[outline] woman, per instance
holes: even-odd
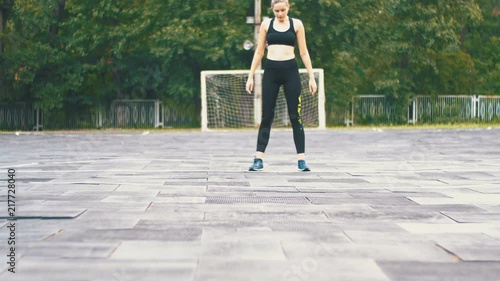
[[[267,56],[262,83],[262,118],[258,134],[256,155],[253,163],[248,171],[257,171],[263,169],[263,158],[269,140],[279,88],[283,85],[287,104],[289,117],[292,125],[294,141],[297,153],[299,171],[310,171],[305,161],[305,136],[301,118],[301,84],[298,69],[298,65],[295,59],[294,47],[297,42],[301,58],[307,70],[309,77],[309,90],[314,95],[318,89],[315,81],[311,61],[306,43],[305,30],[301,21],[288,16],[290,6],[288,0],[272,0],[271,5],[275,18],[264,20],[261,26],[257,44],[246,86],[246,90],[250,95],[254,87],[254,74],[263,57],[267,41]]]

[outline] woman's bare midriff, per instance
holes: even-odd
[[[267,47],[267,59],[275,61],[283,61],[290,60],[295,58],[294,47],[286,45],[271,45]]]

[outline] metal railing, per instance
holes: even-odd
[[[353,124],[387,124],[404,123],[413,124],[422,123],[427,124],[450,123],[485,122],[493,122],[500,121],[500,96],[481,96],[451,95],[431,97],[429,96],[416,96],[408,105],[399,108],[390,100],[384,96],[380,95],[363,95],[353,97],[352,102],[352,107],[349,113],[349,119],[345,123],[348,125]]]
[[[0,104],[0,130],[32,130],[34,127],[34,123],[36,111],[34,110],[32,106],[25,103],[11,103],[7,104]]]
[[[477,100],[477,116],[480,120],[487,121],[496,121],[500,120],[500,96],[478,96],[476,100]]]
[[[143,128],[176,127],[192,127],[198,120],[194,119],[195,114],[192,110],[168,105],[163,105],[159,100],[116,100],[107,107],[102,106],[88,107],[71,107],[69,106],[58,109],[47,111],[39,110],[27,103],[10,103],[0,104],[0,130],[68,130],[122,128]]]
[[[359,122],[364,124],[369,123],[383,124],[394,123],[396,122],[397,114],[396,106],[391,102],[385,96],[375,95],[366,95],[364,96],[357,96],[353,97],[352,103],[351,114],[351,120]]]
[[[146,128],[193,127],[200,123],[194,108],[183,108],[173,105],[166,105],[157,100],[117,100],[107,107],[63,108],[59,110],[44,111],[36,109],[32,105],[25,103],[16,103],[0,104],[0,130],[69,130],[111,128]],[[347,125],[377,125],[406,123],[410,124],[425,123],[429,124],[442,123],[477,122],[500,122],[500,96],[416,96],[408,105],[398,106],[392,100],[380,95],[354,96],[349,106],[327,105],[326,119],[328,126]]]
[[[105,112],[106,119],[98,121],[100,122],[99,127],[116,128],[154,128],[164,125],[160,123],[160,115],[158,105],[160,101],[152,100],[117,100],[112,103],[110,110],[105,110],[101,109],[101,112]]]
[[[423,96],[416,96],[411,105],[413,110],[409,123],[431,123],[454,122],[467,122],[473,120],[475,116],[475,96],[439,96],[435,97]]]

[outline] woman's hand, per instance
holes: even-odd
[[[309,79],[309,87],[310,93],[314,96],[317,90],[317,86],[316,82],[314,78],[310,78],[312,79]]]
[[[248,94],[251,94],[253,90],[254,86],[254,81],[253,77],[249,77],[247,80],[246,85],[246,90]]]

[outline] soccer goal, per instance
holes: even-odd
[[[201,71],[201,96],[202,100],[201,117],[202,131],[206,131],[214,129],[249,128],[259,126],[261,117],[261,81],[264,70],[257,70],[255,74],[255,87],[254,92],[250,95],[245,91],[246,82],[249,74],[249,70],[225,70],[221,71]],[[305,127],[326,129],[325,104],[324,77],[323,69],[312,69],[318,86],[318,91],[315,96],[311,95],[308,88],[309,77],[305,68],[298,71],[301,79],[302,91],[302,105],[301,110],[303,123]],[[291,126],[288,115],[286,102],[282,86],[276,104],[273,127],[287,127]]]

